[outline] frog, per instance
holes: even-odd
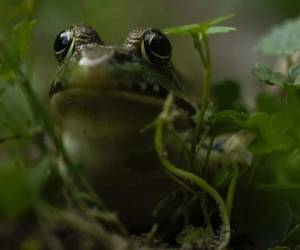
[[[152,212],[159,202],[178,186],[162,169],[160,161],[154,149],[153,136],[153,129],[143,129],[153,122],[161,110],[166,96],[171,92],[175,97],[177,105],[187,121],[192,107],[185,94],[182,79],[175,69],[172,62],[172,46],[170,40],[159,29],[151,28],[137,28],[130,32],[123,43],[117,46],[105,45],[99,35],[91,26],[84,24],[77,24],[59,33],[54,42],[54,53],[59,65],[56,76],[49,89],[50,109],[59,130],[63,143],[70,158],[83,166],[84,172],[91,182],[96,191],[107,206],[118,214],[124,224],[132,231],[147,231],[154,222]],[[175,150],[175,157],[181,158],[180,150]],[[172,141],[173,146],[177,147],[176,142]]]

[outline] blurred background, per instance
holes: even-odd
[[[0,0],[2,12],[9,11],[9,7],[13,8],[22,2],[28,5],[36,4],[33,15],[36,21],[32,46],[32,78],[32,82],[42,98],[47,102],[47,94],[49,85],[55,73],[57,64],[52,51],[53,41],[58,33],[73,24],[82,22],[93,26],[98,32],[106,44],[115,45],[121,44],[129,31],[136,27],[145,26],[157,27],[162,29],[166,27],[201,22],[219,16],[233,13],[237,16],[224,24],[236,27],[238,31],[223,35],[216,35],[211,38],[211,46],[213,62],[213,80],[233,79],[238,81],[242,84],[244,97],[248,104],[252,104],[254,95],[257,91],[259,85],[252,77],[250,72],[255,62],[261,62],[272,63],[273,57],[266,58],[263,54],[255,50],[255,45],[261,35],[269,31],[271,27],[287,18],[291,18],[298,15],[300,10],[300,0],[254,0],[250,1],[242,0],[147,0],[87,0],[83,1],[51,0],[34,1],[30,0],[23,1],[17,0]],[[201,80],[200,69],[201,65],[198,57],[189,38],[172,36],[173,49],[173,60],[176,67],[188,81],[197,86]]]

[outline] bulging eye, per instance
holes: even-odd
[[[54,45],[54,52],[56,57],[59,62],[62,62],[65,58],[72,47],[73,39],[73,32],[72,32],[68,30],[67,31],[63,31],[58,34],[55,40]]]
[[[171,44],[167,37],[159,31],[157,30],[149,30],[144,33],[141,49],[142,55],[147,61],[148,61],[155,65],[161,66],[168,65],[169,62],[171,58],[172,50]]]

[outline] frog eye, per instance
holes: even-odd
[[[65,59],[69,52],[69,51],[73,49],[73,45],[72,47],[73,41],[73,32],[66,30],[68,31],[63,31],[58,34],[55,40],[54,45],[54,52],[56,57],[59,62],[61,62]]]
[[[148,61],[155,65],[163,66],[168,64],[171,58],[172,49],[171,44],[167,37],[159,31],[157,30],[149,30],[144,33],[143,38],[141,49],[142,56]]]

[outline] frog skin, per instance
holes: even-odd
[[[137,29],[129,33],[124,43],[120,46],[105,46],[97,33],[89,26],[80,24],[60,33],[55,40],[54,49],[55,54],[60,64],[58,71],[49,91],[51,111],[60,130],[63,142],[71,158],[82,165],[84,170],[96,190],[107,206],[118,213],[121,219],[129,229],[142,231],[149,229],[153,222],[152,211],[161,199],[165,198],[176,186],[175,182],[162,171],[153,143],[153,130],[140,131],[153,121],[161,111],[166,95],[170,92],[174,93],[178,100],[186,100],[179,82],[179,78],[171,63],[171,45],[167,37],[158,30],[151,28]],[[180,159],[180,152],[176,155]]]

